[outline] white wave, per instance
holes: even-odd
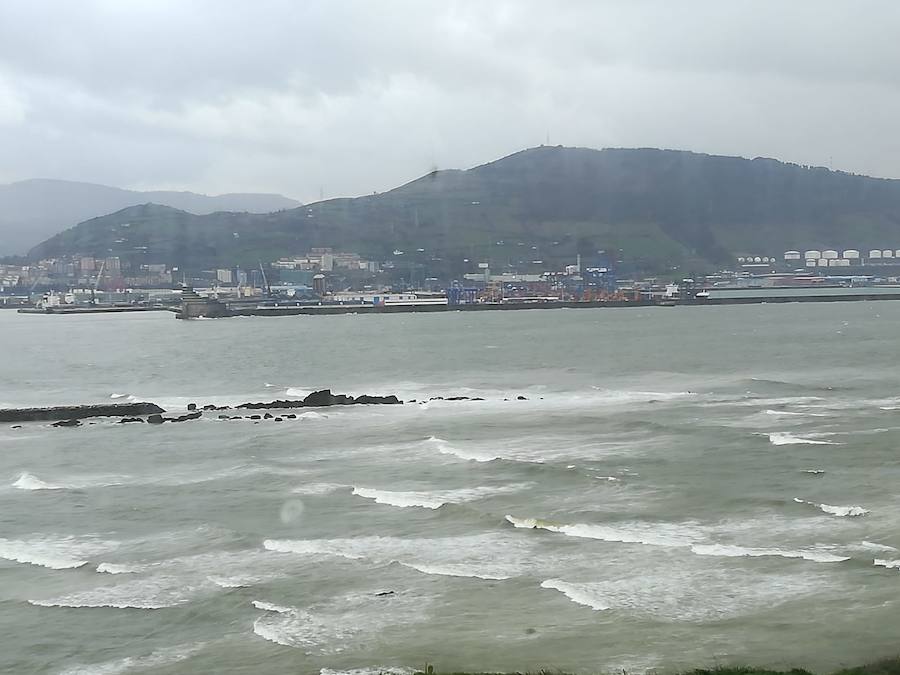
[[[126,398],[130,395],[126,393],[111,393],[109,397],[111,399],[117,399]]]
[[[765,415],[776,416],[805,416],[807,413],[799,412],[785,411],[769,409],[765,409]]]
[[[52,490],[63,489],[64,486],[48,483],[27,472],[23,472],[11,486],[15,488],[25,490]]]
[[[431,436],[424,442],[433,447],[439,452],[443,454],[452,455],[465,460],[480,462],[489,462],[500,458],[498,455],[479,453],[463,450],[452,445],[446,440]]]
[[[874,565],[883,567],[891,569],[900,569],[900,560],[879,559],[875,558],[873,562]]]
[[[844,556],[838,556],[821,550],[789,550],[773,548],[752,548],[735,545],[715,544],[696,544],[691,547],[692,552],[698,555],[729,557],[771,557],[798,558],[810,561],[824,563],[844,562],[851,558]]]
[[[184,577],[159,575],[145,579],[126,582],[118,585],[99,587],[58,597],[27,600],[32,605],[47,607],[140,609],[154,610],[182,605],[192,600],[200,589],[195,585],[185,583]]]
[[[298,414],[297,417],[298,419],[311,420],[319,420],[326,419],[329,417],[327,415],[314,411],[307,411]]]
[[[871,512],[869,510],[857,505],[839,506],[824,504],[819,504],[817,507],[826,513],[842,517],[853,517],[862,516]]]
[[[218,587],[226,589],[245,588],[253,585],[258,580],[254,577],[237,576],[235,577],[227,577],[216,575],[208,575],[207,579]]]
[[[669,547],[679,547],[688,546],[705,537],[695,525],[681,524],[634,522],[623,523],[616,526],[593,524],[558,524],[543,520],[530,518],[519,518],[506,514],[505,519],[517,528],[530,529],[541,529],[574,537],[596,539],[609,542],[630,543]]]
[[[590,584],[572,584],[559,579],[549,579],[544,581],[540,584],[541,588],[551,589],[559,591],[575,603],[587,606],[596,611],[605,610],[610,608],[602,598]]]
[[[426,574],[492,579],[506,579],[516,576],[533,564],[531,543],[518,538],[494,534],[481,534],[439,538],[361,537],[342,539],[269,540],[263,542],[264,548],[272,552],[302,555],[318,558],[329,556],[355,561],[364,560],[378,564],[396,563]]]
[[[287,396],[300,399],[304,398],[314,390],[294,387],[288,387],[285,392]],[[267,384],[266,387],[271,386]]]
[[[23,472],[11,486],[15,488],[29,491],[44,490],[76,490],[97,487],[106,487],[123,485],[126,478],[119,476],[89,476],[69,477],[65,481],[53,482],[45,481],[28,472]]]
[[[813,506],[828,514],[840,517],[856,517],[863,516],[871,512],[860,505],[839,506],[817,503],[800,499],[795,497],[793,500],[794,502]]]
[[[284,614],[296,612],[297,608],[281,606],[275,604],[262,601],[253,600],[252,605],[256,608],[261,610]]]
[[[112,575],[137,573],[143,570],[143,566],[108,563],[102,562],[97,565],[96,571],[99,573],[114,574]]]
[[[130,671],[169,666],[189,658],[200,651],[205,647],[205,643],[194,643],[158,649],[144,656],[131,656],[102,663],[87,665],[79,665],[64,669],[58,675],[117,675]]]
[[[403,566],[420,572],[424,574],[440,576],[475,578],[487,580],[506,580],[511,578],[511,574],[504,574],[497,572],[485,572],[469,564],[431,564],[400,562],[399,564]]]
[[[518,491],[532,484],[514,484],[500,487],[480,487],[446,491],[424,492],[408,491],[410,492],[381,490],[363,487],[354,487],[352,494],[373,500],[377,503],[403,508],[410,507],[419,507],[431,509],[437,509],[446,504],[455,504],[473,501],[492,496]]]
[[[820,475],[825,473],[825,470],[821,469],[806,469],[801,472],[816,475]]]
[[[312,495],[322,495],[329,494],[342,489],[349,488],[350,486],[341,484],[331,483],[314,483],[295,487],[290,491],[295,494]]]
[[[118,546],[118,542],[105,542],[88,538],[80,539],[73,537],[51,538],[47,536],[24,540],[15,540],[0,538],[0,558],[25,564],[30,564],[56,570],[73,569],[87,565],[89,555],[113,550]]]
[[[880,551],[897,551],[898,549],[892,546],[864,540],[860,543],[860,547],[865,550]]]
[[[616,482],[620,480],[619,478],[612,476],[606,476],[596,475],[595,478],[600,480],[604,480],[610,482]]]
[[[419,669],[407,667],[392,667],[370,666],[371,667],[356,668],[348,670],[335,670],[328,668],[321,668],[319,675],[414,675]]]
[[[799,437],[787,432],[777,432],[768,434],[770,443],[777,446],[798,444],[819,445],[831,445],[836,444],[833,442]]]
[[[253,622],[253,631],[257,636],[280,645],[302,649],[309,654],[334,654],[377,637],[389,628],[419,622],[430,599],[399,593],[386,597],[376,597],[371,593],[349,593],[303,609],[291,609],[287,612],[272,610],[266,606],[259,608],[267,612]]]

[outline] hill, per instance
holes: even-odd
[[[155,262],[182,261],[193,268],[254,263],[317,246],[351,250],[378,261],[393,258],[395,248],[405,252],[401,259],[424,264],[432,274],[458,275],[478,260],[490,260],[496,270],[508,264],[544,269],[572,262],[576,254],[596,259],[598,250],[636,270],[660,271],[674,265],[697,270],[730,263],[737,254],[779,255],[786,249],[823,248],[900,248],[900,181],[872,178],[759,158],[752,160],[669,150],[538,147],[468,170],[437,171],[388,192],[356,198],[323,201],[284,212],[258,215],[216,213],[203,217],[147,205],[89,221],[40,244],[29,255],[41,257],[74,252],[135,257]],[[123,237],[121,223],[128,222],[128,235]]]
[[[229,194],[210,196],[187,192],[139,192],[94,184],[57,180],[34,179],[0,186],[0,255],[24,254],[32,247],[47,238],[86,219],[110,213],[132,205],[153,202],[200,214],[206,214],[221,211],[243,211],[262,213],[299,206],[299,202],[276,194]]]

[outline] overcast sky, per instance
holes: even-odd
[[[1,0],[0,5],[0,183],[40,176],[89,181],[126,187],[188,189],[203,192],[272,191],[305,200],[386,190],[436,168],[467,168],[543,142],[593,147],[664,147],[752,157],[765,156],[887,177],[900,177],[900,3],[895,0],[682,0],[545,0],[359,0]]]

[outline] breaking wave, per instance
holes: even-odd
[[[817,445],[834,445],[835,443],[830,441],[816,440],[808,438],[799,437],[787,432],[775,432],[768,435],[770,443],[777,446],[798,444]]]
[[[507,493],[516,492],[527,487],[532,484],[514,484],[500,487],[479,487],[455,490],[430,492],[377,490],[372,488],[360,487],[354,487],[352,494],[365,498],[373,500],[377,503],[403,508],[412,507],[418,507],[430,509],[437,509],[447,504],[454,504],[474,501],[488,497]]]
[[[574,537],[594,539],[611,542],[643,544],[657,546],[679,547],[688,546],[705,537],[698,527],[686,524],[680,524],[633,522],[615,526],[592,524],[558,524],[543,520],[530,518],[518,518],[507,514],[504,518],[516,528],[531,529],[541,529]]]
[[[541,588],[557,590],[563,594],[575,603],[587,606],[596,611],[606,610],[611,608],[604,602],[601,595],[589,584],[577,584],[569,583],[559,579],[549,579],[544,581],[540,584]]]
[[[815,507],[828,514],[840,517],[856,517],[863,516],[871,512],[860,505],[839,506],[812,502],[794,497],[793,502],[804,504]]]
[[[262,601],[253,600],[252,604],[255,608],[266,611],[285,614],[296,612],[297,608],[281,606],[275,604]]]
[[[59,675],[117,675],[130,671],[169,666],[189,658],[200,651],[205,647],[205,642],[161,648],[143,656],[131,656],[111,661],[95,664],[74,666],[61,671]]]
[[[122,477],[108,476],[84,476],[77,479],[64,482],[53,483],[45,481],[28,472],[23,472],[11,486],[15,488],[29,491],[44,490],[75,490],[93,487],[110,487],[124,484]]]
[[[729,557],[767,557],[771,556],[789,558],[799,558],[810,561],[824,563],[844,562],[851,558],[844,556],[838,556],[821,550],[791,550],[772,548],[753,548],[734,545],[718,544],[696,544],[691,547],[692,552],[698,555]]]
[[[78,539],[74,537],[65,537],[56,539],[44,537],[25,540],[15,540],[0,538],[0,558],[20,563],[38,566],[56,570],[73,569],[85,566],[89,563],[88,557],[92,554],[111,550],[117,547],[118,542],[106,542],[89,539]]]
[[[434,448],[442,454],[452,455],[465,460],[480,462],[488,462],[500,459],[499,455],[483,453],[479,453],[461,449],[452,445],[447,441],[443,439],[431,436],[424,443]]]

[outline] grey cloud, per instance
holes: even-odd
[[[640,0],[615,2],[511,0],[454,2],[331,0],[215,0],[45,1],[4,0],[0,12],[0,182],[39,176],[85,180],[139,188],[175,188],[219,193],[238,190],[279,191],[303,200],[384,190],[436,167],[466,167],[543,141],[586,146],[660,146],[748,156],[765,155],[879,175],[900,176],[894,121],[900,112],[900,52],[894,44],[900,5],[888,0],[696,1]]]

